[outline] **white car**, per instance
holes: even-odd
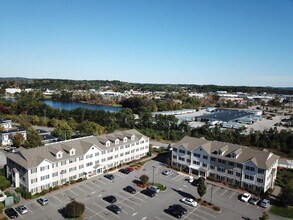
[[[26,206],[22,205],[21,205],[17,207],[16,206],[16,210],[21,214],[29,213],[28,212],[28,210]]]
[[[162,173],[162,174],[167,176],[168,175],[172,173],[172,170],[164,170]]]
[[[189,176],[187,179],[188,182],[191,183],[195,180],[194,179],[193,176]]]
[[[241,196],[241,200],[245,202],[248,202],[251,197],[251,194],[247,193],[245,193]]]
[[[180,201],[186,204],[194,207],[197,206],[197,202],[194,200],[190,198],[182,198]]]
[[[44,205],[48,204],[48,199],[44,197],[40,198],[36,201],[38,202],[42,205],[44,206]]]
[[[264,208],[268,208],[270,204],[270,201],[267,199],[263,199],[260,204],[260,206]]]
[[[152,185],[148,187],[148,189],[153,191],[157,193],[161,191],[160,190],[157,186]]]

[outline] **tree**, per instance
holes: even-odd
[[[33,148],[37,147],[42,146],[42,139],[36,130],[33,129],[29,131],[27,135],[27,139],[24,144],[24,147],[27,148]]]
[[[24,145],[25,141],[24,136],[20,133],[16,133],[16,134],[11,136],[12,146],[15,147],[19,148],[20,147]]]
[[[199,178],[198,183],[197,191],[200,197],[203,197],[205,195],[206,191],[205,179],[203,178]]]
[[[144,185],[148,183],[149,179],[150,178],[146,175],[142,175],[141,177],[140,175],[140,181],[143,183],[141,184],[145,184]]]
[[[268,212],[263,212],[262,216],[258,218],[260,219],[258,220],[268,220],[269,218],[268,214],[266,213]]]
[[[66,121],[60,121],[57,125],[57,127],[52,131],[52,135],[55,136],[56,136],[62,140],[70,139],[72,135],[73,131],[71,127],[70,127]]]
[[[104,128],[98,124],[94,122],[87,121],[83,121],[78,127],[80,134],[85,135],[99,135],[103,134],[104,130]]]
[[[71,201],[71,202],[67,204],[65,208],[66,214],[68,218],[75,218],[80,217],[83,213],[85,209],[85,205],[74,200]]]
[[[282,203],[284,207],[293,206],[293,188],[288,185],[286,186],[282,189],[281,200]]]

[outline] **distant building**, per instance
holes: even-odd
[[[228,143],[195,138],[186,136],[183,139],[173,146],[172,155],[172,165],[191,174],[195,174],[199,176],[210,177],[234,185],[251,190],[256,190],[260,192],[266,192],[269,188],[273,188],[276,180],[279,156],[273,154],[265,150],[262,151],[243,146]]]
[[[7,88],[5,89],[6,93],[11,94],[12,94],[12,95],[16,93],[20,93],[21,91],[21,89],[19,88]]]
[[[10,130],[6,130],[0,131],[0,144],[3,146],[12,145],[12,142],[11,137],[16,134],[22,134],[24,138],[25,141],[27,137],[27,132],[25,130],[13,129],[8,129]]]
[[[1,127],[5,130],[11,129],[12,127],[11,121],[12,122],[11,120],[1,120],[0,123],[0,127]]]

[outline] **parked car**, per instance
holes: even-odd
[[[122,213],[121,207],[120,209],[117,205],[114,204],[112,204],[106,207],[106,208],[116,214]]]
[[[190,183],[193,183],[194,179],[193,176],[189,176],[188,178],[185,179]]]
[[[122,168],[124,169],[121,169],[118,171],[124,174],[128,174],[132,172],[128,169],[126,168]]]
[[[136,192],[135,188],[132,187],[132,186],[128,186],[124,188],[124,191],[128,192],[132,194],[135,194]]]
[[[37,203],[38,201],[41,205],[45,206],[44,205],[48,204],[48,199],[44,197],[37,199]]]
[[[252,197],[249,201],[249,203],[254,204],[252,205],[257,205],[260,200],[260,198],[256,197]]]
[[[104,174],[104,177],[110,180],[114,180],[114,175],[110,174],[106,174],[105,176]]]
[[[178,210],[173,208],[168,207],[170,208],[164,210],[165,212],[173,216],[174,217],[179,219],[180,217],[181,219],[183,214]]]
[[[175,204],[173,205],[168,207],[170,208],[177,209],[179,211],[183,214],[187,214],[187,209],[186,209],[180,205],[179,204]]]
[[[164,170],[162,173],[162,174],[167,176],[171,174],[172,172],[172,170]]]
[[[110,196],[103,197],[103,201],[104,200],[112,204],[113,202],[114,204],[117,200],[115,196],[110,195]]]
[[[11,208],[7,208],[6,210],[5,208],[5,214],[11,219],[17,218],[18,217],[18,213],[14,210],[16,209]]]
[[[134,167],[127,167],[126,169],[130,170],[132,173],[134,171]]]
[[[154,191],[156,193],[160,192],[160,190],[157,186],[151,185],[147,187],[149,188],[147,189]]]
[[[245,202],[248,202],[251,197],[251,194],[247,193],[245,193],[241,196],[241,200]]]
[[[28,213],[28,210],[26,206],[22,205],[18,206],[17,205],[16,209],[19,213],[23,215],[23,214]]]
[[[150,197],[154,197],[156,193],[155,191],[148,189],[144,189],[146,190],[142,190],[141,193]]]
[[[180,200],[181,202],[194,207],[197,206],[197,202],[191,198],[183,198]]]
[[[270,201],[268,199],[264,199],[260,202],[260,206],[264,208],[268,208],[270,204]]]

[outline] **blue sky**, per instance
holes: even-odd
[[[130,82],[151,83],[239,85],[276,86],[293,86],[293,0],[144,0],[24,0],[0,0],[0,77],[57,78],[99,80],[118,80]]]

